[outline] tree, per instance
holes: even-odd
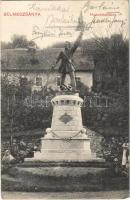
[[[128,55],[129,49],[128,40],[123,38],[122,34],[112,34],[110,38],[96,37],[88,41],[84,41],[83,45],[82,46],[84,54],[89,54],[92,56],[95,63],[95,70],[98,70],[99,66],[103,75],[105,77],[106,74],[110,74],[111,78],[110,84],[107,84],[106,80],[104,81],[102,85],[105,86],[106,84],[105,90],[109,89],[114,91],[115,92],[119,93],[123,92],[124,94],[124,89],[128,94],[128,88],[126,87],[128,84],[128,71],[129,73],[128,67],[129,59]]]
[[[6,49],[21,48],[28,48],[30,46],[34,46],[38,47],[37,46],[35,42],[31,40],[31,41],[27,39],[25,35],[22,35],[14,34],[12,37],[10,42],[3,42],[1,43],[1,47],[2,49]]]
[[[13,48],[26,48],[28,46],[28,42],[26,36],[22,35],[15,35],[17,34],[13,35],[11,39]]]
[[[12,48],[12,43],[10,42],[1,42],[1,49],[12,49],[13,47]]]
[[[107,95],[105,96],[112,99],[112,105],[107,108],[97,108],[99,107],[91,108],[83,108],[83,118],[84,124],[93,130],[102,134],[106,136],[111,135],[128,135],[128,121],[129,117],[128,108],[129,103],[128,94],[129,76],[128,78],[129,70],[129,58],[128,53],[129,51],[128,40],[123,38],[122,34],[115,34],[108,38],[96,37],[88,41],[84,41],[82,46],[84,54],[88,54],[92,56],[95,64],[95,72],[97,72],[103,77],[99,80],[101,85],[97,92]],[[94,87],[97,88],[98,83],[95,81]],[[110,77],[108,82],[107,76]]]

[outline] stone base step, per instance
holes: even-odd
[[[24,191],[28,192],[32,191],[34,192],[39,191],[47,191],[51,192],[62,191],[67,191],[71,192],[76,191],[102,191],[110,189],[113,190],[119,186],[127,188],[128,184],[128,180],[124,179],[124,181],[121,177],[120,181],[116,180],[116,179],[113,181],[114,176],[111,170],[107,168],[81,167],[15,167],[13,168],[8,170],[8,175],[4,176],[3,174],[2,177],[2,191]]]
[[[10,178],[8,182],[6,177],[2,182],[3,187],[2,185],[3,190],[30,191],[34,190],[35,191],[73,191],[94,190],[99,190],[103,189],[103,177],[109,176],[110,172],[110,170],[106,168],[100,168],[78,167],[62,167],[58,166],[60,167],[16,167],[9,170],[8,173],[9,176],[13,177],[13,181],[12,182]],[[14,180],[14,179],[16,180],[16,185]]]
[[[104,159],[96,159],[85,161],[75,162],[77,161],[56,161],[58,162],[50,161],[42,161],[36,160],[38,161],[31,159],[33,160],[29,159],[27,160],[23,163],[17,164],[17,166],[22,167],[59,167],[57,166],[66,167],[88,167],[105,168],[111,168],[111,164],[107,162],[104,161]]]

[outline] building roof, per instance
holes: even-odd
[[[37,50],[34,54],[33,51],[23,48],[17,48],[15,49],[3,49],[1,55],[2,71],[42,71],[50,69],[51,65],[55,63],[57,57],[62,49],[60,48],[48,48],[44,50]],[[79,71],[92,71],[94,68],[94,66],[92,58],[85,56],[82,55],[81,50],[82,49],[77,49],[77,50],[74,55],[74,62],[76,66],[76,70]],[[57,71],[58,67],[58,65],[56,69]]]

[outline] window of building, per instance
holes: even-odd
[[[100,73],[96,75],[96,80],[100,82],[101,80],[102,82],[102,75]]]
[[[28,82],[28,81],[27,77],[22,76],[21,78],[20,76],[20,86],[26,86]]]
[[[80,82],[81,80],[82,79],[78,76],[75,77],[76,81],[76,82]]]
[[[42,78],[40,77],[36,77],[36,86],[42,86]]]
[[[61,80],[60,76],[57,76],[56,78],[56,82],[57,86],[60,86],[61,84]]]

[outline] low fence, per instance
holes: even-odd
[[[82,107],[104,107],[108,108],[106,107],[111,107],[113,103],[113,99],[109,97],[105,96],[93,95],[87,95],[89,96],[84,96],[83,98],[83,102]],[[35,106],[42,107],[50,107],[51,105],[51,101],[53,97],[54,96],[46,96],[44,99],[37,97],[28,96],[24,101],[24,105],[28,107],[37,107]]]

